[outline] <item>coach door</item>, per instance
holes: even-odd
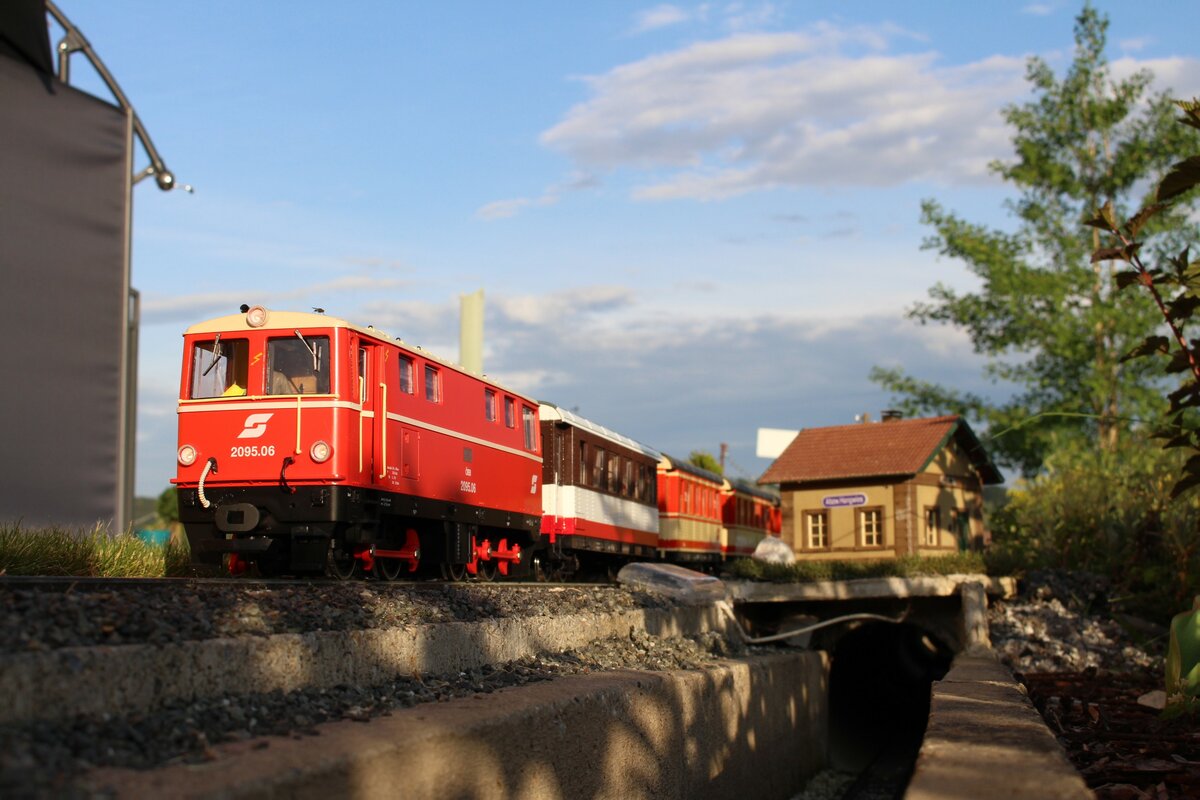
[[[386,348],[360,339],[357,351],[359,401],[362,409],[360,416],[360,469],[366,472],[370,483],[383,484],[387,478],[388,451],[386,434],[387,422]]]

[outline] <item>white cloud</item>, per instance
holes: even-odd
[[[329,306],[328,298],[339,294],[358,291],[374,291],[406,285],[406,281],[388,278],[379,278],[366,275],[349,275],[332,280],[286,290],[272,289],[257,292],[254,288],[168,297],[147,296],[141,306],[142,324],[184,321],[190,324],[208,317],[236,313],[241,304],[276,306],[282,306],[298,300]],[[336,316],[336,311],[331,307],[329,312]]]
[[[682,23],[690,20],[690,13],[676,6],[667,4],[663,4],[640,12],[636,16],[633,31],[635,35]]]
[[[824,22],[802,32],[736,35],[645,58],[586,79],[593,95],[540,136],[544,145],[564,152],[585,169],[644,169],[648,178],[634,190],[635,199],[715,199],[778,186],[887,186],[915,180],[970,183],[988,179],[987,162],[1005,153],[1010,143],[998,109],[1025,93],[1024,59],[995,56],[962,66],[941,67],[935,53],[886,54],[890,41],[906,33],[894,27],[839,27]]]
[[[476,211],[476,217],[488,221],[507,218],[514,216],[521,210],[531,204],[531,200],[527,198],[515,198],[489,202]]]
[[[1035,16],[1047,16],[1053,13],[1056,9],[1055,5],[1051,3],[1032,3],[1025,6],[1021,9],[1022,13]]]

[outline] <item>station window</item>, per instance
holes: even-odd
[[[485,417],[488,422],[495,422],[497,417],[496,401],[497,397],[495,390],[485,388],[484,392],[485,396]]]
[[[536,417],[533,409],[527,406],[522,406],[522,419],[524,431],[524,440],[525,448],[531,451],[536,451],[537,445]]]
[[[805,512],[804,517],[806,546],[810,549],[824,549],[829,547],[829,529],[827,512],[821,511],[819,512]]]
[[[267,367],[269,378],[266,388],[270,395],[327,394],[330,390],[329,338],[322,336],[303,336],[297,331],[293,337],[269,339],[267,351]]]
[[[504,400],[505,420],[505,425],[510,428],[515,428],[515,402],[513,398],[505,396]]]
[[[212,340],[194,344],[192,355],[190,397],[194,399],[241,396],[247,393],[248,361],[249,342],[244,339],[222,340],[219,335]]]
[[[437,403],[441,401],[440,373],[438,369],[432,365],[426,364],[424,369],[425,391],[425,399],[430,402]]]
[[[881,509],[861,509],[858,514],[859,530],[859,541],[861,546],[868,547],[881,547],[883,543],[883,515]]]
[[[931,546],[935,546],[939,544],[940,527],[940,510],[936,507],[927,507],[925,510],[925,544]]]
[[[410,395],[414,395],[414,363],[412,358],[401,355],[399,358],[399,385],[402,392]]]

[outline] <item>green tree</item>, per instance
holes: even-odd
[[[166,525],[170,525],[179,521],[178,501],[176,489],[172,487],[163,491],[159,496],[157,500],[156,509],[158,517],[162,524]]]
[[[719,461],[710,452],[697,450],[691,452],[688,457],[688,462],[695,466],[715,473],[719,475],[723,475],[723,469]]]
[[[900,396],[899,407],[908,414],[956,412],[983,421],[995,437],[990,447],[996,459],[1031,475],[1041,467],[1047,453],[1071,440],[1091,441],[1105,451],[1114,451],[1132,419],[1155,417],[1162,404],[1158,373],[1149,365],[1120,359],[1162,322],[1154,305],[1144,296],[1116,291],[1113,261],[1092,261],[1091,254],[1100,244],[1097,231],[1086,226],[1083,220],[1106,202],[1121,210],[1138,206],[1150,176],[1167,166],[1192,134],[1172,124],[1171,104],[1166,95],[1149,96],[1150,73],[1142,71],[1122,81],[1113,80],[1104,53],[1108,20],[1088,5],[1076,18],[1074,61],[1060,80],[1042,58],[1031,58],[1026,69],[1034,99],[1005,109],[1004,118],[1013,129],[1014,161],[992,163],[991,169],[1019,192],[1007,205],[1017,224],[1011,232],[968,222],[929,199],[922,206],[922,221],[934,229],[924,247],[963,262],[982,282],[978,291],[961,292],[939,283],[930,290],[930,301],[913,306],[908,315],[922,323],[947,323],[966,330],[977,353],[987,356],[986,376],[1016,388],[1011,398],[1001,403],[920,380],[897,370],[874,368],[871,379]],[[1151,221],[1145,232],[1160,247],[1169,247],[1187,234],[1186,209],[1176,208]]]

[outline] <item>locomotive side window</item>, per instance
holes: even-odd
[[[594,480],[596,487],[602,490],[607,490],[608,486],[606,464],[606,451],[600,447],[596,447],[595,461]]]
[[[268,340],[267,355],[267,367],[269,378],[266,385],[267,393],[273,395],[328,394],[330,390],[330,374],[329,341],[328,337],[301,336],[298,332],[292,337]]]
[[[579,447],[579,473],[578,484],[582,486],[589,486],[589,476],[588,471],[589,467],[587,453],[587,443],[580,440]]]
[[[367,357],[367,350],[361,347],[358,352],[358,372],[359,400],[360,404],[366,404],[368,378],[367,369],[368,360]]]
[[[495,422],[497,417],[496,402],[497,395],[494,390],[485,388],[485,417],[488,422]]]
[[[527,406],[522,406],[522,418],[524,430],[524,438],[525,448],[531,451],[536,451],[537,445],[535,415],[533,409]]]
[[[505,423],[507,427],[511,428],[515,427],[515,403],[512,397],[505,397],[504,407],[505,409]]]
[[[401,391],[410,395],[414,394],[413,377],[413,360],[409,357],[401,355],[399,359],[399,379]]]
[[[425,391],[425,397],[427,401],[435,403],[440,402],[441,398],[440,383],[440,375],[439,370],[431,365],[426,364],[424,369]]]
[[[212,341],[198,342],[193,346],[190,397],[194,399],[239,396],[245,395],[247,390],[249,343],[244,339],[223,339],[218,334]]]

